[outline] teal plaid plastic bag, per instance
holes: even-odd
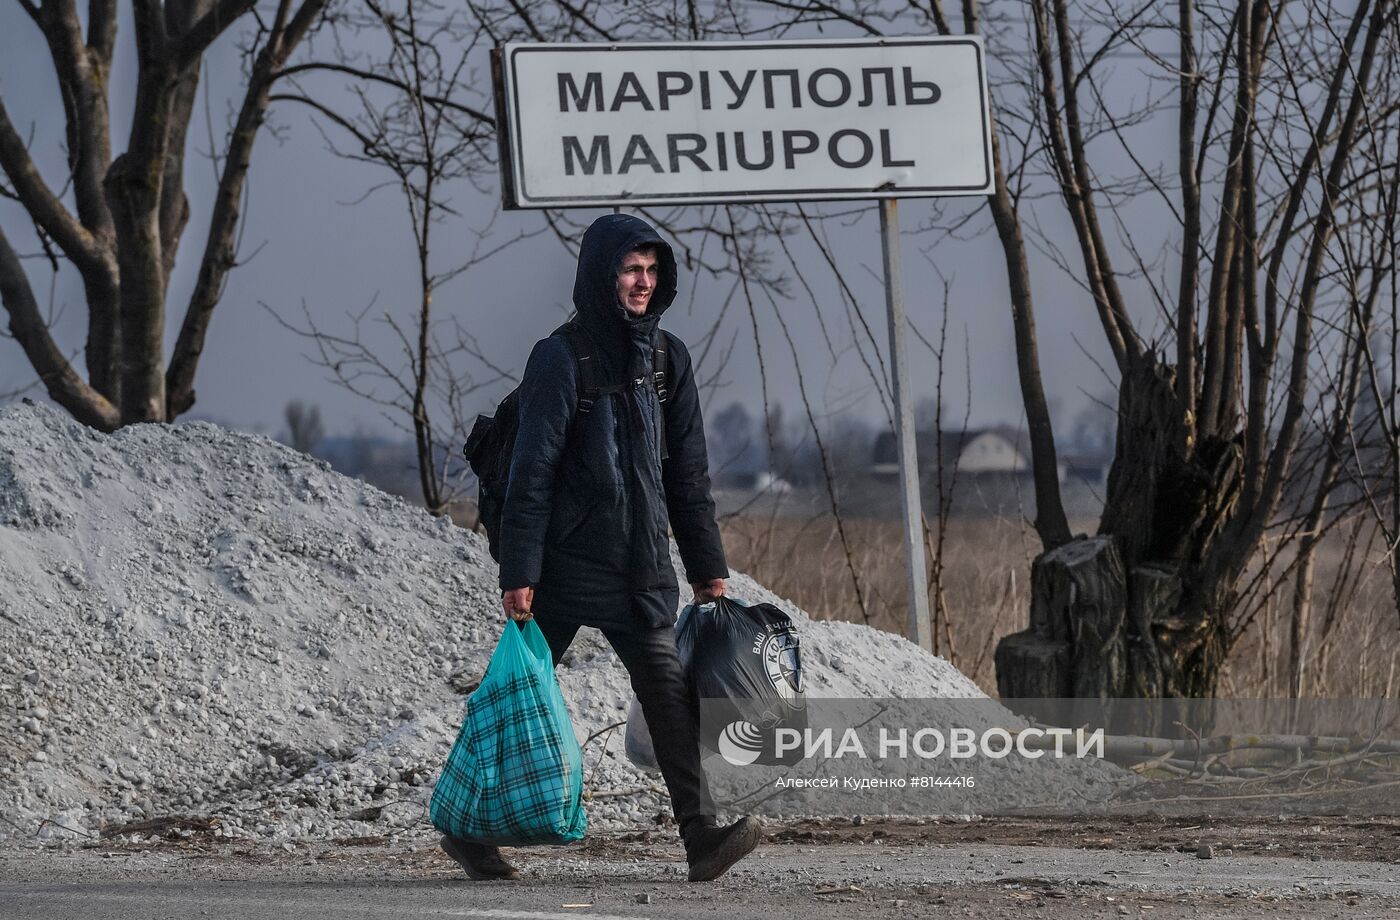
[[[453,836],[496,845],[563,844],[583,838],[587,821],[582,802],[582,754],[554,673],[551,654],[543,634],[533,620],[521,624],[508,622],[479,687],[468,698],[464,722],[435,788],[430,804],[430,819],[437,829]]]

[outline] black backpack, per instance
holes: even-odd
[[[492,558],[500,562],[500,527],[512,456],[519,426],[519,394],[518,387],[503,398],[493,416],[479,415],[463,448],[465,459],[479,482],[478,499],[479,523],[485,529]],[[561,335],[569,345],[579,366],[579,397],[576,418],[586,415],[599,397],[622,391],[632,384],[600,384],[595,349],[590,335],[574,320],[559,326],[551,335]],[[664,410],[669,398],[667,347],[664,335],[658,327],[653,336],[653,383]],[[667,455],[663,439],[662,458]]]

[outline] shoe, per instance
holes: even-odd
[[[715,880],[755,848],[762,838],[762,829],[758,821],[750,816],[745,816],[725,828],[709,823],[704,823],[694,828],[685,838],[685,845],[689,867],[688,880],[692,882]]]
[[[514,880],[519,878],[517,870],[503,858],[498,847],[481,844],[450,836],[442,836],[440,843],[442,850],[456,862],[473,880]]]

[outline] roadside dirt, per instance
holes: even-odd
[[[994,818],[913,825],[865,818],[856,826],[849,820],[800,822],[769,832],[772,840],[788,842],[854,842],[881,839],[892,846],[907,843],[963,845],[975,843],[1194,853],[1203,845],[1232,850],[1235,855],[1272,856],[1305,859],[1347,859],[1400,864],[1400,818],[1311,817],[1277,816],[1253,819],[1117,817],[1074,820],[1038,818]]]
[[[471,884],[428,836],[346,839],[305,844],[230,844],[202,834],[144,842],[92,841],[57,849],[0,850],[0,918],[197,916],[246,920],[296,915],[300,919],[392,916],[412,910],[415,916],[700,918],[722,913],[733,919],[800,914],[807,920],[886,914],[903,918],[1038,917],[1054,920],[1125,916],[1233,918],[1292,917],[1400,917],[1400,819],[1359,820],[1335,817],[1252,822],[1122,818],[1084,823],[1028,817],[916,824],[866,819],[804,821],[770,828],[767,844],[715,885],[685,883],[681,848],[669,827],[591,838],[570,847],[508,850],[524,875],[518,883]],[[1201,846],[1211,846],[1210,859],[1198,858]]]
[[[902,821],[860,816],[768,823],[768,843],[812,845],[878,843],[892,846],[989,844],[1015,846],[1045,846],[1132,851],[1196,853],[1203,844],[1238,855],[1307,859],[1343,859],[1400,864],[1400,817],[1294,816],[1278,815],[1267,818],[1100,817],[1079,819],[1020,817]],[[231,845],[212,836],[217,824],[202,819],[173,816],[125,826],[122,836],[71,843],[77,849],[130,852],[147,851],[199,852],[214,849],[256,862],[283,851],[278,845]],[[667,816],[659,816],[657,828],[610,835],[593,834],[572,849],[601,857],[652,846],[668,847],[676,840]],[[315,846],[327,853],[378,848],[394,844],[394,836],[332,838]],[[141,842],[130,842],[129,835],[140,832]]]

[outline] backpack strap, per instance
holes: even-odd
[[[663,461],[669,459],[669,448],[665,426],[667,404],[670,396],[670,385],[668,355],[668,341],[665,334],[658,326],[654,331],[653,346],[653,382],[662,411],[663,426],[661,433],[661,457]]]
[[[590,412],[598,397],[622,392],[634,384],[600,384],[596,353],[591,336],[573,319],[556,328],[552,334],[562,336],[570,346],[579,367],[579,394],[578,415]],[[669,401],[670,392],[668,346],[665,334],[657,327],[653,340],[653,385],[663,406]]]
[[[558,327],[552,334],[561,335],[570,346],[579,367],[579,394],[577,415],[584,415],[591,411],[597,399],[605,395],[622,392],[635,384],[600,384],[596,352],[591,336],[578,322],[571,320]],[[664,414],[670,394],[668,344],[664,333],[657,327],[653,339],[653,368],[652,381]],[[662,460],[669,459],[669,452],[663,429],[661,450]]]
[[[625,387],[621,385],[600,385],[599,380],[599,372],[596,354],[591,337],[576,321],[569,321],[557,328],[552,334],[561,335],[569,345],[575,357],[579,370],[579,397],[577,413],[581,415],[588,413],[600,396],[623,391]]]
[[[653,348],[653,383],[658,395],[659,401],[664,407],[668,401],[670,394],[668,372],[668,349],[665,335],[658,326],[654,331]]]

